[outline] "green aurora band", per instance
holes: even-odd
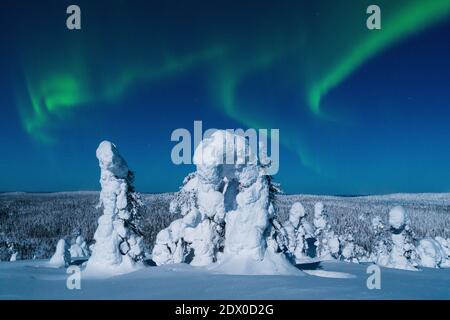
[[[450,0],[438,0],[422,1],[411,1],[403,6],[398,11],[391,15],[387,15],[388,19],[382,19],[382,30],[369,32],[368,36],[360,42],[346,55],[341,58],[336,65],[331,68],[317,83],[313,84],[309,92],[308,98],[311,109],[315,114],[319,114],[321,98],[347,78],[350,74],[366,61],[396,41],[413,33],[422,30],[426,27],[443,19],[450,13]],[[383,17],[383,10],[382,8],[381,12]]]
[[[17,93],[17,103],[25,131],[38,142],[49,145],[56,141],[53,130],[76,111],[86,105],[99,104],[110,105],[124,97],[136,82],[141,82],[149,85],[165,77],[175,77],[198,66],[207,66],[211,76],[208,86],[212,99],[212,105],[231,118],[248,127],[263,128],[280,127],[280,119],[274,120],[271,116],[252,112],[248,101],[242,102],[239,94],[241,86],[256,74],[262,74],[286,59],[293,62],[285,77],[293,79],[293,90],[301,93],[305,108],[320,122],[331,118],[320,108],[323,97],[372,57],[402,39],[426,28],[446,18],[450,12],[450,0],[420,0],[376,1],[381,8],[382,30],[366,30],[365,23],[367,16],[365,10],[371,1],[345,1],[316,1],[311,9],[298,4],[303,10],[292,10],[288,7],[281,17],[286,20],[273,21],[271,16],[277,14],[276,10],[267,10],[267,17],[262,14],[252,26],[228,30],[222,26],[227,22],[204,19],[198,19],[197,39],[188,50],[179,48],[172,38],[172,30],[165,32],[164,28],[144,30],[144,38],[154,38],[149,49],[145,40],[130,39],[126,26],[119,30],[112,47],[115,55],[121,58],[119,65],[105,62],[103,74],[93,74],[89,65],[97,63],[110,55],[111,48],[93,44],[103,31],[115,28],[110,25],[96,27],[90,26],[92,30],[76,39],[63,40],[43,55],[32,45],[24,44],[22,60],[23,77],[26,91]],[[307,144],[308,131],[292,124],[281,133],[281,143],[296,152],[304,165],[319,173],[323,171]],[[110,11],[119,14],[128,11],[120,8]],[[48,43],[48,35],[44,33],[40,36]],[[313,16],[310,10],[316,10],[321,15]],[[134,28],[133,21],[137,19],[126,22]]]

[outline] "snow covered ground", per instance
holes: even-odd
[[[312,270],[304,270],[304,274],[296,276],[263,276],[227,275],[215,273],[202,267],[195,267],[185,264],[168,265],[157,267],[150,266],[135,272],[105,279],[81,278],[81,289],[68,290],[66,286],[67,275],[64,268],[54,268],[46,267],[48,260],[25,260],[13,262],[0,262],[0,299],[251,299],[398,299],[450,299],[450,269],[427,269],[417,272],[381,268],[381,289],[369,290],[366,285],[367,278],[366,269],[368,265],[339,262],[324,262]]]

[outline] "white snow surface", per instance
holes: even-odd
[[[435,269],[425,268],[419,272],[381,268],[381,290],[369,290],[366,285],[368,275],[366,269],[368,265],[331,261],[321,263],[317,269],[304,271],[304,276],[292,275],[236,275],[220,274],[215,270],[208,270],[203,267],[196,267],[186,264],[171,264],[158,267],[146,267],[131,273],[104,278],[87,278],[82,276],[80,290],[68,290],[66,286],[67,277],[66,270],[48,267],[48,260],[25,260],[13,262],[0,262],[0,299],[251,299],[414,299],[450,299],[450,269]]]
[[[226,255],[226,254],[219,258],[218,262],[209,266],[208,269],[213,272],[225,274],[238,275],[282,275],[301,276],[304,274],[300,270],[290,263],[282,254],[276,253],[270,250],[266,250],[264,256],[261,260],[256,260],[250,255],[245,254],[241,255]]]

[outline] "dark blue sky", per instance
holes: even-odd
[[[204,128],[246,128],[255,126],[280,129],[280,170],[275,178],[287,193],[356,194],[373,194],[399,192],[450,192],[450,107],[450,18],[440,18],[392,40],[375,50],[321,97],[319,113],[313,112],[307,98],[309,90],[356,50],[374,32],[390,32],[399,25],[389,20],[391,12],[407,12],[408,1],[400,1],[402,5],[381,7],[387,21],[379,31],[368,31],[365,27],[367,1],[336,2],[336,10],[330,12],[327,2],[312,5],[302,1],[252,2],[244,5],[219,1],[178,4],[173,1],[139,1],[126,5],[124,1],[112,1],[107,11],[105,1],[78,1],[82,11],[82,31],[68,31],[65,27],[65,8],[70,2],[58,1],[2,1],[0,17],[0,131],[0,191],[53,191],[98,189],[99,171],[95,151],[99,142],[106,139],[115,143],[135,172],[137,190],[144,192],[176,191],[192,166],[172,164],[169,153],[175,144],[170,141],[171,132],[178,127],[193,130],[193,120],[202,120]]]

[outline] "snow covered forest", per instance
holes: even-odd
[[[69,192],[67,193],[8,193],[0,194],[0,261],[9,261],[12,253],[17,251],[20,259],[43,259],[51,257],[60,238],[74,234],[80,229],[88,244],[92,243],[94,234],[101,211],[96,208],[100,192]],[[389,209],[396,205],[403,205],[410,215],[411,227],[419,238],[441,236],[450,238],[450,194],[438,194],[406,195],[395,195],[360,197],[341,197],[306,195],[278,195],[275,202],[278,216],[282,222],[287,219],[290,207],[296,201],[300,201],[308,212],[312,213],[314,204],[318,201],[323,202],[328,211],[331,228],[339,235],[344,235],[347,230],[355,228],[359,231],[354,233],[355,243],[369,250],[375,235],[371,226],[371,219],[378,214],[387,226]],[[144,203],[143,216],[144,245],[147,252],[151,252],[157,233],[180,216],[170,212],[169,208],[170,202],[174,196],[173,192],[164,194],[143,194]],[[313,214],[308,214],[307,219],[313,224]]]
[[[61,238],[73,235],[82,230],[82,234],[90,245],[93,241],[93,237],[101,211],[96,206],[99,200],[99,192],[67,192],[63,193],[8,193],[0,194],[0,261],[8,261],[13,251],[18,253],[19,259],[41,259],[50,258],[55,250],[56,244]],[[176,217],[168,211],[169,203],[174,194],[143,194],[144,200],[143,213],[143,229],[145,233],[145,246],[149,251],[153,245],[157,232],[168,225]]]

